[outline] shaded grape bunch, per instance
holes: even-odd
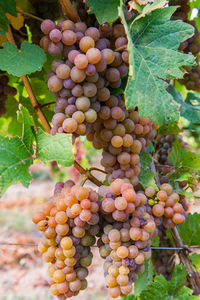
[[[168,159],[168,155],[171,151],[172,149],[172,145],[175,140],[175,135],[170,135],[171,134],[167,135],[162,135],[157,138],[156,143],[155,152],[156,150],[157,158],[158,162],[163,165],[169,165]]]
[[[42,253],[44,261],[50,264],[48,268],[50,290],[52,294],[60,299],[65,299],[77,295],[80,290],[84,290],[87,286],[87,282],[86,278],[88,274],[88,268],[92,261],[92,257],[91,246],[95,245],[97,235],[99,231],[99,216],[98,214],[99,206],[97,202],[98,196],[96,192],[91,189],[76,185],[70,180],[64,183],[58,182],[55,187],[54,195],[48,202],[44,204],[41,211],[35,213],[32,218],[33,222],[37,225],[38,229],[43,233],[44,237],[39,244],[38,249]]]
[[[6,113],[6,105],[5,107],[6,101],[9,95],[11,96],[15,96],[17,94],[17,90],[15,88],[8,85],[9,80],[8,76],[4,75],[0,76],[0,116],[1,116]]]
[[[53,20],[55,20],[59,18],[61,14],[61,11],[58,0],[32,0],[31,3],[35,11],[34,12],[35,15],[43,19],[49,18]],[[31,18],[27,18],[26,16],[25,21],[25,23],[29,26],[32,36],[32,42],[38,44],[39,44],[41,37],[42,39],[42,34],[40,29],[41,21]]]
[[[165,228],[169,229],[174,227],[178,224],[184,224],[187,216],[184,207],[185,209],[185,204],[184,202],[182,206],[183,199],[184,197],[177,192],[173,190],[173,188],[170,184],[166,183],[165,183],[160,186],[160,188],[158,192],[157,193],[153,187],[149,187],[145,189],[145,194],[148,198],[148,202],[151,207],[152,205],[152,215],[156,217],[161,219],[161,222]]]
[[[176,261],[176,255],[174,251],[174,250],[167,249],[169,250],[163,250],[159,249],[159,251],[153,251],[152,254],[152,261],[157,275],[163,275],[167,280],[171,280]],[[173,247],[172,241],[167,237],[166,230],[163,226],[164,225],[159,225],[158,228],[159,243],[159,247]]]
[[[89,14],[89,7],[81,0],[75,0],[75,6],[76,4],[77,11],[81,20],[85,23],[86,23],[87,26],[93,26],[97,27],[98,26],[98,22],[95,15],[93,14]]]
[[[104,268],[105,279],[107,287],[108,287],[110,296],[114,298],[127,295],[132,292],[132,283],[138,279],[138,274],[143,273],[144,271],[144,261],[151,256],[150,245],[151,247],[151,237],[157,234],[155,222],[147,203],[147,198],[142,191],[135,192],[133,186],[120,179],[116,179],[110,186],[101,186],[99,189],[99,193],[103,198],[101,202],[101,212],[103,228],[100,238],[97,243],[101,257],[105,259]]]
[[[172,17],[173,20],[182,20],[187,23],[193,26],[194,28],[194,35],[190,38],[180,44],[179,49],[185,53],[189,53],[190,52],[194,55],[196,56],[199,53],[200,49],[200,35],[198,29],[197,29],[195,21],[188,20],[188,14],[190,10],[189,1],[187,0],[173,0],[169,1],[169,3],[170,6],[176,5],[180,5],[179,6],[175,12]]]
[[[191,67],[185,67],[185,73],[182,80],[181,78],[179,81],[179,82],[184,85],[185,85],[188,90],[194,90],[200,92],[200,65],[198,64],[197,66]]]

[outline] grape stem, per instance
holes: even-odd
[[[42,22],[45,20],[41,18],[27,12],[25,12],[22,10],[17,9],[17,12],[21,14],[29,17],[37,20],[41,22]]]
[[[93,167],[89,169],[90,173],[92,171],[97,171],[101,172],[105,174],[108,174],[106,171],[95,167]]]
[[[28,94],[30,99],[30,101],[34,110],[34,111],[38,116],[46,131],[49,133],[51,128],[48,122],[48,121],[40,108],[40,106],[35,96],[31,87],[31,85],[27,76],[26,75],[22,75],[21,77]],[[10,26],[8,26],[8,31],[6,34],[7,40],[12,43],[16,45]]]
[[[86,180],[90,180],[92,182],[96,185],[100,187],[102,184],[103,186],[102,182],[101,182],[95,177],[91,174],[90,169],[87,169],[89,170],[83,168],[77,161],[74,161],[74,167],[78,170],[80,174],[84,176],[84,181],[86,177]]]
[[[75,22],[80,22],[81,20],[77,12],[72,4],[70,0],[59,0],[59,2],[69,19]]]
[[[177,227],[175,227],[171,229],[172,236],[175,243],[175,245],[177,248],[181,248],[184,250],[180,251],[179,252],[179,256],[182,263],[185,267],[187,269],[188,275],[188,280],[190,283],[192,287],[193,291],[195,295],[199,295],[200,293],[200,278],[198,273],[193,270],[192,263],[188,256],[189,249],[184,245],[178,230]],[[157,185],[159,189],[161,185],[159,179],[158,174],[156,171],[155,165],[153,159],[150,167],[153,172],[154,172],[155,176],[154,178],[155,178],[156,185]]]
[[[40,105],[41,108],[44,107],[57,103],[54,101]]]

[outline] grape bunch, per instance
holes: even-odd
[[[187,53],[191,52],[194,56],[197,56],[200,50],[200,34],[196,26],[196,25],[195,21],[188,20],[188,14],[190,10],[189,0],[170,0],[169,3],[170,6],[177,5],[179,6],[175,12],[172,17],[173,20],[183,20],[184,22],[189,24],[193,26],[194,28],[194,35],[190,38],[181,43],[179,47],[179,50],[184,51],[182,52]]]
[[[193,67],[186,66],[185,69],[186,72],[184,74],[183,79],[179,79],[179,82],[184,85],[185,85],[188,90],[194,90],[200,92],[200,65],[198,64],[197,66],[193,66]]]
[[[97,235],[99,231],[99,216],[98,214],[99,206],[97,201],[98,197],[97,193],[91,189],[76,185],[70,180],[64,183],[58,182],[55,187],[54,196],[43,206],[42,211],[35,213],[32,219],[44,236],[38,247],[43,256],[44,261],[49,263],[48,273],[50,278],[49,282],[51,286],[50,290],[52,294],[62,300],[76,295],[87,287],[87,282],[86,278],[88,274],[87,268],[91,264],[93,256],[91,250],[91,246],[95,244]]]
[[[159,135],[155,143],[155,147],[157,156],[158,162],[163,165],[169,165],[169,163],[167,159],[170,152],[171,152],[173,143],[173,141],[174,143],[176,138],[180,144],[181,142],[181,144],[184,149],[188,149],[189,145],[185,142],[183,141],[182,136],[178,135],[169,134],[167,135]]]
[[[155,222],[147,203],[147,198],[141,190],[136,193],[132,185],[125,182],[121,179],[117,179],[111,183],[110,187],[102,186],[99,189],[99,193],[103,198],[101,202],[101,214],[103,218],[103,229],[98,244],[101,257],[105,259],[104,268],[106,285],[108,286],[110,296],[114,298],[127,295],[132,292],[132,283],[136,281],[138,277],[137,274],[144,272],[144,261],[151,256],[150,245],[151,247],[151,240],[149,239],[157,233]]]
[[[93,142],[93,146],[98,149],[103,149],[103,157],[101,163],[108,173],[108,181],[110,182],[117,178],[129,178],[131,183],[135,185],[138,183],[138,175],[140,171],[139,160],[139,151],[147,149],[151,139],[155,137],[154,127],[149,118],[141,119],[137,110],[126,110],[125,103],[122,96],[117,96],[111,95],[109,87],[116,88],[121,85],[121,77],[127,76],[128,70],[128,54],[127,50],[120,50],[121,52],[112,50],[110,40],[106,38],[101,38],[101,31],[94,27],[88,27],[82,22],[74,23],[69,20],[59,22],[56,26],[51,20],[45,20],[41,26],[42,31],[47,34],[41,39],[41,46],[53,55],[61,54],[68,60],[55,60],[52,64],[52,71],[48,76],[48,86],[51,92],[55,93],[56,103],[54,110],[55,114],[52,120],[53,126],[51,132],[53,135],[57,133],[72,133],[76,136],[82,135],[86,135],[88,140]],[[127,44],[123,24],[114,24],[112,31],[112,35],[115,40],[114,44],[115,48],[119,48]]]
[[[171,280],[171,279],[176,262],[176,254],[173,250],[167,249],[161,250],[163,249],[159,249],[159,251],[153,251],[152,254],[152,260],[155,270],[158,275],[162,274],[167,280]],[[163,226],[162,223],[158,228],[159,243],[161,247],[169,247],[167,248],[173,247],[173,244],[171,240],[167,237],[166,230]]]
[[[17,94],[17,90],[13,87],[8,85],[9,80],[8,76],[4,75],[0,76],[0,116],[1,116],[6,113],[6,108],[5,104],[7,99],[9,95],[11,96],[15,96]]]
[[[148,202],[152,208],[152,215],[156,217],[157,218],[162,218],[162,223],[164,227],[168,229],[174,227],[178,224],[184,224],[184,223],[186,219],[186,213],[184,207],[184,203],[183,206],[180,202],[182,201],[182,196],[178,194],[179,193],[173,191],[173,187],[169,184],[165,183],[160,186],[160,188],[158,192],[157,193],[153,187],[149,187],[145,190],[145,194],[148,198]]]

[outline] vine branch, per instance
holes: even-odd
[[[96,185],[100,187],[102,184],[98,179],[91,174],[90,170],[85,169],[76,161],[74,161],[74,167],[78,170],[81,175],[83,175],[83,177],[89,180],[95,184]]]
[[[181,261],[187,270],[188,276],[188,280],[190,283],[192,287],[193,291],[195,295],[199,295],[200,293],[200,281],[199,274],[193,270],[192,263],[188,256],[188,252],[189,248],[188,248],[184,245],[178,230],[177,227],[175,227],[170,230],[172,234],[173,239],[177,248],[182,248],[183,250],[178,252]],[[154,172],[155,176],[155,178],[154,176],[156,184],[160,189],[160,183],[158,175],[156,171],[155,165],[153,159],[150,167],[153,172]]]
[[[72,4],[70,0],[59,0],[59,2],[69,19],[75,22],[80,22],[81,20],[77,12]]]
[[[31,87],[31,85],[27,76],[26,75],[22,75],[21,77],[28,94],[30,99],[30,101],[34,110],[34,111],[38,116],[46,131],[49,133],[51,128],[48,122],[48,121],[43,113],[37,100],[35,96]],[[10,26],[8,26],[8,32],[6,35],[8,41],[13,43],[16,45],[12,32]]]

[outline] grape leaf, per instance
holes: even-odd
[[[169,153],[168,158],[169,163],[175,166],[179,166],[180,162],[181,150],[181,143],[176,139],[174,143],[173,141],[172,147],[172,151]]]
[[[44,51],[38,46],[33,44],[29,44],[28,42],[24,42],[21,44],[21,48],[19,51],[14,44],[9,42],[6,42],[3,44],[4,48],[0,50],[0,69],[1,69],[8,72],[8,73],[19,77],[23,75],[32,73],[41,69],[46,58]]]
[[[97,19],[100,24],[102,24],[106,22],[111,23],[117,19],[118,17],[118,7],[120,4],[120,0],[88,0],[88,5],[90,8],[90,12],[95,14]]]
[[[173,99],[173,97],[165,90],[168,86],[167,79],[180,78],[184,75],[180,68],[184,65],[194,65],[194,59],[192,55],[179,52],[178,48],[181,42],[193,35],[194,31],[191,25],[184,23],[180,20],[172,21],[170,19],[176,8],[172,7],[168,7],[154,11],[142,18],[136,21],[131,28],[131,20],[128,22],[125,21],[122,4],[119,11],[121,19],[124,24],[128,39],[128,50],[131,58],[130,63],[134,58],[134,75],[132,69],[130,69],[129,76],[125,92],[125,97],[126,105],[128,109],[138,106],[142,117],[148,116],[158,124],[171,123],[178,120],[179,114],[179,105]]]
[[[189,296],[192,294],[192,290],[188,289],[186,290],[184,286],[183,286],[185,282],[187,273],[185,267],[182,265],[175,265],[175,266],[172,278],[169,282],[161,275],[155,277],[154,281],[147,285],[146,289],[141,292],[140,296],[140,300],[158,300],[162,299],[165,300],[172,299],[176,300],[189,299],[196,299]],[[187,296],[187,298],[181,298],[179,297],[184,297],[182,296]]]
[[[191,245],[200,245],[200,233],[199,235],[200,229],[200,214],[199,214],[195,212],[194,214],[188,214],[188,218],[187,218],[185,223],[180,227],[180,234],[184,244]]]
[[[184,102],[182,96],[174,87],[170,85],[169,89],[169,93],[173,96],[174,100],[181,106],[180,109],[180,115],[190,121],[194,123],[200,123],[200,114],[199,109],[200,111],[200,106],[198,105],[193,105],[190,103],[190,99],[195,100],[198,98],[193,94],[189,92]]]
[[[62,134],[58,134],[54,136],[47,134],[40,128],[38,128],[36,135],[37,147],[36,151],[37,153],[37,157],[45,163],[49,162],[50,161],[56,161],[60,164],[64,166],[71,166],[73,163],[73,154],[72,150],[71,137],[70,135]]]
[[[142,10],[140,14],[135,18],[134,19],[132,23],[133,26],[133,23],[137,21],[139,19],[150,13],[150,12],[160,8],[164,7],[165,4],[166,6],[167,1],[165,0],[156,0],[152,1],[152,3],[147,3],[146,5],[142,6]]]
[[[145,261],[145,271],[141,274],[139,274],[138,279],[135,283],[134,286],[134,294],[135,296],[139,296],[141,293],[146,287],[151,281],[152,283],[154,273],[154,269],[152,264],[152,260],[151,259],[147,259],[149,260]]]
[[[188,150],[182,149],[181,158],[180,162],[183,167],[186,168],[187,168],[198,171],[200,168],[200,156],[197,154]]]
[[[8,32],[8,26],[9,22],[7,17],[2,9],[0,7],[0,34],[4,35],[5,34]]]
[[[194,253],[188,257],[191,259],[192,263],[193,264],[195,269],[198,270],[200,269],[200,254]]]
[[[22,139],[27,148],[30,149],[31,153],[33,153],[32,145],[35,138],[34,127],[34,123],[33,119],[26,108],[21,105],[19,105],[19,111],[17,112],[18,116],[18,121],[23,124]]]
[[[6,12],[13,16],[17,17],[17,13],[16,4],[14,0],[0,0],[0,8],[1,6],[4,10]]]
[[[6,114],[2,115],[0,119],[0,134],[4,136],[8,135],[10,136],[14,136],[16,135],[21,136],[22,128],[22,124],[18,122],[17,121],[17,116],[16,112],[18,109],[18,103],[17,103],[14,101],[13,100],[9,95],[6,101]],[[15,124],[14,126],[12,125]]]
[[[142,184],[144,188],[147,188],[148,186],[152,186],[156,188],[157,190],[157,188],[154,177],[155,176],[154,172],[150,169],[150,166],[152,162],[152,159],[148,153],[142,152],[141,151],[140,155],[141,171],[139,175],[139,180],[141,184]]]
[[[19,182],[27,187],[30,183],[32,179],[30,175],[28,170],[29,166],[33,163],[32,154],[23,141],[18,137],[11,138],[5,137],[0,136],[0,189],[2,194],[8,186],[15,182]]]
[[[176,296],[177,297],[173,299],[178,300],[199,300],[199,298],[200,297],[191,295],[192,293],[191,289],[190,289],[185,286],[183,286],[179,291]]]

